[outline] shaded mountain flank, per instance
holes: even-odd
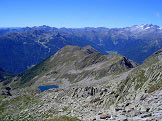
[[[7,72],[0,68],[0,82],[4,81],[5,79],[5,81],[9,78],[13,77],[14,75],[8,72]]]

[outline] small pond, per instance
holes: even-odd
[[[55,88],[60,88],[56,85],[48,85],[44,86],[40,86],[37,88],[39,88],[41,92],[43,92],[50,89]]]

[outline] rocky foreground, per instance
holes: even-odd
[[[93,120],[102,121],[110,120],[119,121],[137,121],[141,120],[148,121],[155,120],[160,121],[161,118],[162,120],[162,92],[161,90],[157,90],[157,91],[150,94],[146,93],[138,97],[137,96],[135,100],[127,100],[127,101],[116,104],[110,106],[110,108],[103,108],[104,102],[103,103],[103,98],[107,95],[113,95],[105,89],[101,89],[100,91],[96,92],[94,91],[97,91],[93,88],[87,87],[83,89],[79,88],[75,89],[74,93],[75,93],[76,90],[84,90],[84,92],[80,91],[82,97],[77,98],[73,98],[74,94],[72,94],[72,97],[66,96],[62,98],[60,103],[58,107],[58,111],[59,111],[58,115],[64,115],[73,116],[78,118],[82,120],[89,121]],[[52,106],[53,102],[52,100],[58,99],[57,94],[54,97],[53,92],[49,93],[41,99],[45,101],[50,101],[50,103],[48,103],[48,107]]]
[[[6,111],[2,113],[2,108],[0,114],[0,116],[4,121],[9,120],[37,120],[35,121],[42,120],[42,121],[49,120],[53,120],[57,117],[66,116],[72,117],[76,117],[81,120],[86,121],[108,121],[106,120],[113,121],[160,121],[162,118],[162,91],[158,90],[152,93],[145,93],[139,96],[134,100],[128,100],[124,102],[115,103],[108,108],[104,106],[105,104],[104,99],[108,96],[113,96],[113,92],[110,92],[105,88],[86,87],[84,88],[75,88],[71,90],[58,90],[52,89],[47,91],[40,94],[37,94],[33,97],[28,95],[16,97],[11,97],[2,101],[7,102]],[[16,102],[10,102],[11,100]],[[12,109],[12,114],[10,113]]]

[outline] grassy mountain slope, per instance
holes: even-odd
[[[139,96],[137,95],[142,95],[144,93],[151,93],[162,88],[162,49],[160,49],[160,50],[154,53],[154,54],[144,61],[144,63],[133,70],[129,75],[126,80],[122,81],[120,84],[118,89],[119,99],[122,98],[120,99],[135,98]]]
[[[14,82],[10,85],[14,85],[14,87],[18,87],[29,86],[34,84],[38,86],[39,85],[44,84],[48,85],[49,84],[55,84],[67,86],[69,84],[75,83],[83,80],[87,78],[94,80],[98,80],[106,76],[114,74],[119,74],[123,72],[127,71],[131,68],[135,67],[136,65],[135,63],[131,61],[124,57],[117,54],[111,54],[107,56],[104,55],[96,51],[96,50],[89,46],[82,48],[75,46],[66,46],[60,50],[54,55],[50,57],[44,61],[30,69],[18,75]],[[65,84],[63,83],[67,83],[67,85]]]

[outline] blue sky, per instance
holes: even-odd
[[[0,27],[16,27],[35,26],[46,25],[56,27],[70,27],[74,28],[83,27],[123,27],[130,26],[138,24],[154,24],[162,26],[162,0],[0,0]]]

